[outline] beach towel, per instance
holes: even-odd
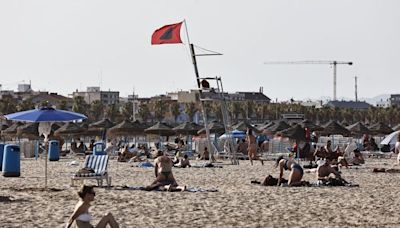
[[[210,163],[206,163],[202,164],[196,164],[191,166],[191,167],[196,168],[222,168],[222,166],[221,165],[217,165]]]
[[[195,187],[187,187],[185,191],[186,192],[218,192],[218,190],[216,189],[206,189]],[[143,186],[128,186],[124,185],[126,186],[118,187],[117,186],[116,190],[139,190],[146,191],[146,188]],[[155,189],[157,190],[152,190],[155,191],[167,191],[165,190]]]
[[[140,162],[137,166],[137,167],[142,168],[151,168],[155,166],[150,162]]]
[[[390,169],[380,168],[373,168],[372,172],[378,173],[376,172],[391,173],[400,173],[400,169],[388,168]]]

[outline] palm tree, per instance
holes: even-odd
[[[19,105],[18,111],[24,111],[29,110],[35,108],[35,106],[33,102],[32,103],[32,99],[26,99],[22,101]]]
[[[242,112],[242,108],[240,102],[232,102],[232,114],[234,118],[234,121],[237,122],[239,118],[240,113]]]
[[[130,119],[133,115],[133,104],[132,102],[128,102],[124,104],[121,111],[121,114],[124,119]]]
[[[140,118],[141,118],[143,122],[147,122],[147,121],[151,116],[150,110],[147,104],[143,103],[141,103],[139,107],[139,109],[138,114]]]
[[[162,121],[166,112],[166,105],[165,101],[160,100],[156,100],[153,107],[154,111],[154,115],[157,121]]]
[[[170,104],[170,111],[172,115],[174,118],[174,122],[176,123],[177,118],[180,114],[180,106],[178,102],[173,102],[171,103]]]
[[[87,112],[88,104],[87,104],[82,96],[77,96],[73,98],[73,104],[72,111],[79,113],[85,114],[86,116]]]
[[[114,122],[115,121],[116,121],[119,116],[117,115],[119,114],[118,109],[116,104],[109,104],[106,108],[106,115],[105,113],[106,118],[107,118]]]
[[[0,113],[5,114],[13,113],[17,111],[16,106],[17,108],[17,102],[13,97],[9,96],[3,96],[3,99],[0,100]]]
[[[57,108],[63,110],[67,110],[67,101],[65,100],[58,100],[57,104]]]
[[[95,100],[97,101],[93,101],[90,106],[89,117],[90,120],[96,121],[102,118],[104,114],[104,107],[103,103],[99,100]]]
[[[197,111],[197,109],[195,103],[191,102],[192,103],[186,103],[185,106],[185,112],[189,117],[189,121],[193,121],[194,116]]]

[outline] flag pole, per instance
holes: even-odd
[[[200,80],[199,73],[197,65],[196,56],[194,48],[194,44],[190,43],[189,34],[188,32],[186,20],[184,19],[185,28],[187,37],[188,43],[190,50],[196,78],[197,83],[199,91],[200,102],[202,111],[203,120],[206,133],[207,142],[209,154],[209,160],[213,161],[214,156],[213,155],[214,150],[211,146],[210,132],[208,126],[206,112],[204,102],[205,101],[201,100],[203,96]]]

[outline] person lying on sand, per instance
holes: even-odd
[[[80,200],[76,205],[74,211],[69,220],[66,226],[67,228],[71,227],[72,223],[75,221],[77,228],[90,228],[95,227],[90,223],[93,217],[89,214],[90,202],[94,200],[95,194],[94,190],[92,186],[85,186],[85,184],[78,193]],[[105,228],[109,224],[111,228],[118,228],[119,226],[112,214],[110,213],[104,215],[96,226],[96,228]]]
[[[288,186],[299,186],[302,184],[301,181],[302,178],[304,173],[303,168],[292,159],[286,159],[282,157],[284,156],[280,156],[276,161],[276,167],[280,166],[279,167],[280,171],[278,182],[277,184],[278,186],[282,183],[283,171],[285,170],[289,170],[290,172],[288,179]]]
[[[163,187],[168,186],[167,190],[172,191],[179,190],[184,191],[186,188],[186,186],[178,186],[178,185],[172,173],[172,170],[173,164],[172,160],[161,151],[158,151],[158,157],[154,160],[155,164],[155,174],[156,178],[151,185],[144,187],[146,188],[144,189],[149,191],[159,189],[160,187],[165,188]]]

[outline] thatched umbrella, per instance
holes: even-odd
[[[89,128],[96,128],[107,129],[113,127],[115,124],[107,118],[103,119],[99,121],[89,124]]]
[[[291,126],[284,121],[282,120],[280,120],[280,121],[276,123],[270,127],[264,130],[266,131],[274,133],[281,131],[282,131],[291,127]]]
[[[161,136],[171,136],[175,134],[175,133],[170,126],[164,123],[158,122],[156,124],[144,130],[145,133],[148,134],[153,134]]]
[[[372,134],[379,135],[385,135],[389,134],[393,132],[393,129],[388,126],[382,122],[378,122],[370,127],[369,130],[370,130]]]
[[[20,126],[25,125],[21,122],[16,122],[14,123],[9,127],[1,132],[2,134],[3,135],[9,137],[13,137],[17,136],[17,128]]]
[[[261,131],[262,132],[268,128],[274,125],[276,123],[273,121],[269,122],[266,122],[258,128],[260,132]]]
[[[336,121],[332,121],[334,120],[330,121],[322,127],[325,129],[322,132],[321,130],[321,135],[333,135],[337,134],[345,136],[349,136],[350,135],[350,131],[341,125]]]
[[[197,135],[197,133],[201,128],[201,126],[195,123],[191,122],[185,122],[172,129],[178,134],[193,135]]]
[[[308,120],[303,120],[300,124],[300,126],[304,128],[308,128],[311,131],[322,131],[323,129],[324,128],[320,126],[313,123],[312,121]]]
[[[370,134],[370,130],[364,125],[360,122],[357,122],[353,124],[347,127],[346,127],[351,133],[352,134],[358,136],[360,136],[364,134]]]
[[[210,133],[221,134],[223,134],[225,132],[225,128],[224,125],[219,122],[215,121],[214,121],[209,124],[208,124],[207,128],[208,126]],[[196,133],[201,134],[205,134],[207,129],[203,128],[201,129]]]
[[[301,125],[297,124],[296,125],[290,128],[283,130],[279,132],[282,136],[287,137],[294,140],[299,141],[306,141],[306,132],[304,128]]]
[[[232,126],[232,129],[246,132],[248,128],[249,129],[253,129],[251,130],[256,133],[260,133],[260,130],[253,126],[247,121],[242,121]]]
[[[400,124],[397,125],[392,128],[394,131],[396,131],[400,130]]]
[[[143,125],[138,121],[132,122],[128,120],[123,120],[122,122],[108,129],[107,133],[112,136],[133,136],[143,134],[145,129],[145,126]]]
[[[4,123],[1,123],[0,128],[1,132],[2,131],[8,128],[10,126]]]
[[[38,129],[39,123],[29,123],[18,127],[17,130],[17,136],[20,138],[27,138],[32,140],[33,139],[39,139],[39,133]]]
[[[82,127],[77,124],[72,122],[69,122],[63,125],[63,126],[56,130],[54,134],[57,136],[69,136],[82,133],[85,132],[85,128]]]

